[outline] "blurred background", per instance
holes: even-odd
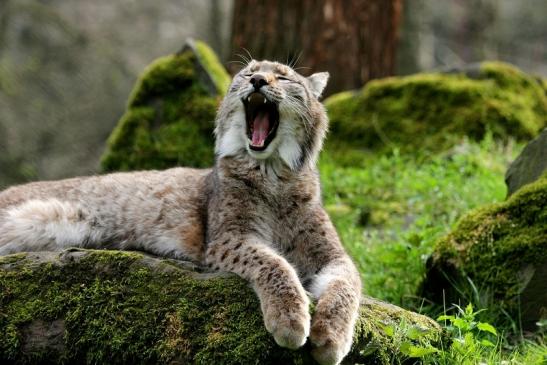
[[[154,58],[179,51],[188,36],[201,39],[211,45],[231,72],[237,71],[238,54],[247,55],[246,49],[256,58],[297,61],[302,73],[327,70],[333,75],[327,93],[358,88],[371,79],[437,69],[462,68],[485,59],[496,59],[512,63],[527,72],[547,77],[547,0],[380,0],[358,1],[330,0],[312,1],[204,0],[92,0],[0,0],[0,188],[15,183],[38,179],[54,179],[97,172],[106,139],[124,111],[127,98],[138,75]]]

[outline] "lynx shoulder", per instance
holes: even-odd
[[[331,221],[322,207],[316,161],[327,131],[328,121],[324,108],[318,99],[327,82],[328,73],[317,73],[305,78],[286,65],[267,61],[251,61],[234,78],[217,114],[215,133],[216,162],[213,168],[204,170],[180,168],[77,178],[51,182],[38,182],[10,188],[0,194],[0,255],[22,251],[59,250],[71,246],[145,251],[161,256],[189,259],[213,269],[232,272],[249,281],[259,297],[266,327],[280,346],[297,349],[309,339],[313,347],[312,354],[320,364],[338,364],[350,349],[361,293],[361,284],[358,272],[343,248]],[[309,313],[309,299],[306,290],[312,293],[317,308],[312,318]]]

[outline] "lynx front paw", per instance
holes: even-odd
[[[332,323],[324,320],[314,318],[311,329],[310,338],[313,346],[315,347],[312,351],[312,355],[317,362],[322,365],[332,365],[339,364],[350,349],[352,340],[346,333],[337,333],[333,328]]]
[[[299,306],[292,305],[287,307],[276,305],[271,305],[265,310],[264,317],[266,329],[272,334],[276,342],[279,346],[291,349],[296,349],[304,345],[309,334],[310,328],[310,316],[308,310],[308,304],[306,302]]]

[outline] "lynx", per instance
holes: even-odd
[[[316,163],[328,126],[326,113],[319,99],[330,75],[324,72],[304,77],[288,66],[276,62],[251,60],[235,77],[219,109],[215,123],[215,166],[211,169],[174,168],[163,171],[146,171],[77,178],[51,182],[37,182],[10,188],[0,194],[0,255],[23,251],[56,251],[72,246],[80,247],[146,251],[159,256],[189,259],[215,270],[232,272],[249,281],[259,298],[266,328],[280,346],[296,350],[310,338],[314,358],[321,364],[339,364],[350,349],[361,296],[360,275],[343,248],[334,227],[322,206],[319,179]],[[308,293],[316,303],[315,314],[310,317]]]

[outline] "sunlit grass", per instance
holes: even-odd
[[[364,290],[369,295],[418,311],[420,299],[415,295],[425,272],[425,263],[437,239],[448,232],[462,215],[474,208],[487,204],[504,200],[506,196],[504,177],[507,167],[522,149],[522,145],[502,143],[487,138],[480,143],[465,141],[449,151],[436,155],[421,154],[415,155],[405,155],[393,150],[390,154],[377,156],[364,154],[352,167],[343,156],[344,167],[337,163],[339,156],[323,153],[320,164],[324,204],[334,222],[345,246],[357,264],[363,278]],[[499,328],[500,339],[494,348],[482,348],[471,353],[465,363],[474,364],[541,364],[547,362],[547,346],[544,342],[544,336],[537,336],[532,340],[516,340],[503,337],[507,329]],[[441,353],[431,356],[430,360],[422,359],[425,363],[454,364],[460,361],[452,349],[442,349]],[[424,313],[434,316],[438,313]]]
[[[389,155],[370,157],[358,167],[340,167],[327,155],[322,157],[320,165],[322,179],[324,203],[334,222],[345,246],[353,257],[362,274],[365,290],[368,294],[403,306],[406,298],[414,295],[418,284],[424,273],[424,260],[431,251],[436,239],[447,232],[457,219],[469,210],[482,205],[503,200],[506,194],[504,175],[509,162],[514,159],[521,147],[511,144],[502,145],[486,138],[482,143],[465,142],[444,154],[432,156],[422,155],[400,155],[396,149]]]

